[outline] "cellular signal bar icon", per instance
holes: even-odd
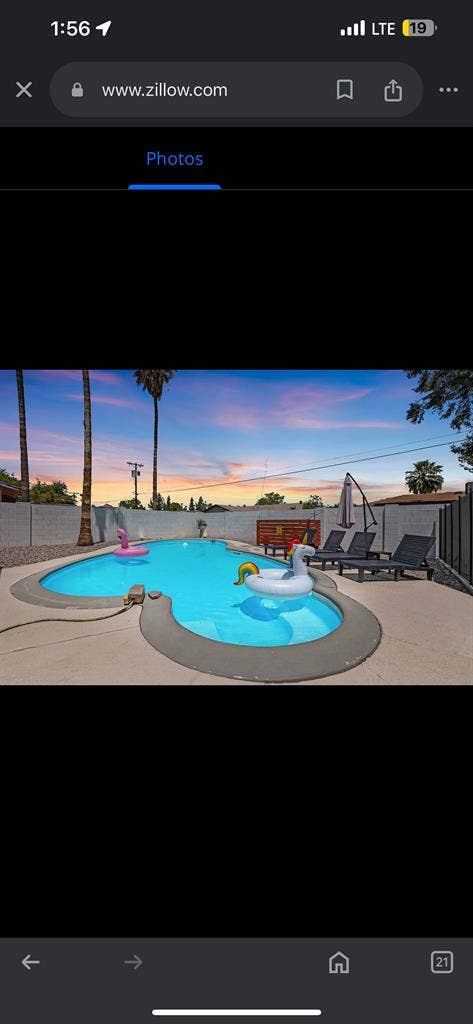
[[[366,24],[365,19],[361,19],[359,23],[357,22],[352,25],[340,29],[340,36],[365,36],[366,32]]]

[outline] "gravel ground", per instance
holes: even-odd
[[[7,567],[13,567],[46,561],[52,559],[82,554],[98,550],[102,548],[110,546],[110,542],[102,542],[87,546],[79,546],[74,544],[58,545],[50,545],[19,547],[0,547],[0,565]]]

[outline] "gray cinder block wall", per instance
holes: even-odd
[[[0,502],[0,546],[8,547],[23,546],[29,546],[31,542],[30,535],[30,511],[31,507],[29,503],[18,502],[14,503]]]
[[[342,529],[336,522],[338,513],[338,509],[330,509],[328,508],[323,510],[324,514],[323,521],[323,527],[321,535],[322,547],[332,529]],[[350,529],[346,531],[342,544],[343,549],[347,549],[355,532],[364,530],[364,522],[362,509],[355,508],[355,525]],[[370,527],[370,532],[375,532],[375,537],[370,550],[383,550],[382,537],[382,517],[375,512],[375,516],[378,525]],[[370,521],[369,511],[367,514],[367,521]]]
[[[375,537],[371,549],[373,551],[394,551],[400,542],[404,534],[435,536],[435,555],[438,556],[438,537],[439,509],[444,506],[440,504],[428,505],[395,505],[373,506],[373,512],[378,525],[369,527],[369,532],[375,532]],[[324,529],[322,533],[322,542],[326,539],[331,529],[337,529],[336,517],[339,509],[324,509]],[[348,530],[343,541],[343,548],[347,548],[355,531],[364,529],[363,509],[358,506],[355,510],[356,525]],[[367,514],[367,522],[371,519],[368,509]],[[433,550],[429,557],[434,558]]]
[[[331,529],[337,528],[336,519],[338,510],[325,508],[314,510],[301,510],[266,511],[263,506],[259,510],[219,513],[160,512],[150,510],[132,510],[113,508],[92,508],[92,532],[94,541],[114,543],[117,539],[117,526],[127,529],[131,541],[198,537],[197,521],[201,518],[207,522],[207,536],[256,544],[256,524],[258,519],[319,519],[321,526],[322,546]],[[35,505],[20,502],[14,503],[1,502],[0,507],[0,546],[6,547],[55,544],[73,544],[77,542],[80,520],[80,508],[75,506]],[[394,550],[404,533],[436,535],[435,555],[438,555],[438,516],[439,505],[392,505],[373,507],[378,526],[369,528],[376,534],[371,550]],[[343,546],[347,547],[354,532],[363,529],[363,513],[360,507],[355,509],[356,522],[354,527],[346,533]]]

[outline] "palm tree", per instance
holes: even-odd
[[[90,386],[89,370],[82,369],[84,404],[84,449],[83,482],[82,503],[80,529],[77,545],[93,545],[91,525],[91,493],[92,471],[92,440]]]
[[[441,490],[444,480],[442,473],[443,466],[429,460],[422,460],[415,463],[413,471],[406,472],[405,477],[408,488],[411,493],[420,494],[432,493]]]
[[[154,407],[154,433],[153,464],[152,509],[158,509],[157,476],[158,432],[158,403],[162,396],[164,385],[169,384],[176,371],[173,369],[138,369],[134,371],[136,383],[149,393],[153,399]]]
[[[17,369],[16,372],[18,397],[19,419],[20,454],[21,460],[21,501],[29,502],[29,473],[27,444],[26,425],[26,416],[24,392],[23,373],[23,369]]]

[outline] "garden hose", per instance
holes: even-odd
[[[24,626],[45,622],[67,622],[82,623],[105,620],[118,615],[141,603],[142,602],[134,600],[132,596],[128,603],[110,615],[93,617],[85,619],[52,617],[38,619],[12,625],[0,629],[0,634]]]

